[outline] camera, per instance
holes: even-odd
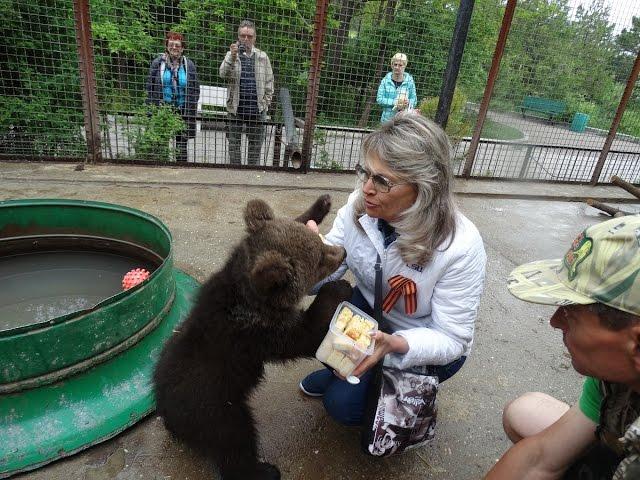
[[[241,55],[245,54],[246,50],[246,47],[244,43],[240,42],[238,42],[238,53]]]

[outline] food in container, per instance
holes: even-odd
[[[376,321],[358,308],[348,302],[341,302],[338,306],[330,324],[329,330],[316,353],[317,359],[333,368],[342,376],[348,377],[363,360],[367,356],[372,354],[374,347],[374,341],[370,334],[376,331],[378,326]]]

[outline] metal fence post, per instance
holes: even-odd
[[[527,149],[525,154],[525,158],[522,163],[518,178],[522,179],[525,177],[532,154],[532,151],[533,147],[531,146],[527,146]]]
[[[305,121],[302,150],[302,159],[301,170],[306,173],[310,164],[317,108],[317,100],[320,83],[320,74],[323,49],[323,43],[327,20],[327,15],[329,0],[317,0],[314,27],[311,56],[311,63],[309,73],[309,83],[307,91]]]
[[[91,24],[89,6],[89,0],[73,0],[75,21],[76,37],[78,49],[80,81],[81,92],[84,114],[84,122],[88,153],[86,158],[90,162],[96,162],[101,160],[101,143],[99,123],[99,114],[96,90],[96,80],[94,66],[93,45],[91,35]]]
[[[600,154],[593,173],[590,184],[595,185],[598,183],[600,175],[609,152],[612,143],[615,138],[617,131],[619,125],[627,105],[629,99],[632,93],[640,71],[640,50],[637,55],[631,72],[623,94],[619,104],[607,137],[602,150]]]
[[[279,122],[275,127],[274,142],[273,161],[273,165],[279,167],[281,166],[281,162],[280,158],[281,154],[282,130],[282,126]]]
[[[482,130],[495,83],[499,70],[501,60],[508,35],[517,3],[517,0],[508,0],[497,42],[484,93],[479,110],[477,120],[468,152],[463,171],[463,176],[469,178],[471,173],[477,150]]]
[[[435,117],[435,122],[445,129],[447,125],[451,105],[458,76],[472,14],[474,6],[474,0],[461,0],[458,10],[455,27],[453,34],[446,68],[443,77],[443,81],[437,109]]]

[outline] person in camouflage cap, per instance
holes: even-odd
[[[635,215],[610,220],[587,228],[576,238],[563,258],[533,262],[518,267],[509,275],[508,288],[512,294],[525,301],[559,306],[549,322],[553,327],[561,330],[575,370],[587,377],[578,404],[571,407],[548,395],[540,393],[528,393],[509,403],[504,409],[503,420],[505,431],[514,444],[487,475],[485,480],[508,479],[548,479],[639,480],[640,474],[640,216]]]

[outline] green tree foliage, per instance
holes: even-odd
[[[533,95],[565,101],[569,108],[564,120],[569,122],[576,111],[590,114],[589,125],[608,130],[625,87],[616,77],[616,59],[621,50],[618,39],[613,35],[613,26],[609,20],[609,10],[602,0],[595,1],[586,8],[579,6],[572,17],[568,0],[521,0],[518,5],[503,58],[500,72],[492,101],[492,108],[516,111],[524,96]],[[628,121],[619,128],[624,133],[640,136],[640,124],[633,126],[633,122]],[[637,118],[633,110],[638,107],[630,103],[631,118]],[[630,66],[626,73],[630,74]]]
[[[460,88],[464,90],[470,101],[479,102],[483,94],[487,79],[487,75],[491,65],[497,37],[500,27],[504,11],[503,1],[499,0],[483,0],[475,3],[473,14],[460,70],[458,84]]]
[[[289,87],[295,116],[304,117],[316,4],[315,0],[254,0],[250,2],[223,0],[90,0],[99,106],[102,114],[134,113],[144,104],[146,76],[152,59],[164,50],[164,34],[171,29],[186,34],[186,55],[195,61],[202,85],[224,85],[217,68],[235,37],[238,23],[245,18],[257,22],[257,46],[269,53],[276,78],[276,93],[281,85]],[[596,1],[571,13],[568,0],[519,0],[490,108],[517,112],[524,95],[537,95],[566,101],[569,107],[566,122],[578,111],[590,114],[590,125],[608,129],[640,45],[640,19],[634,17],[632,26],[616,36],[604,0]],[[376,124],[380,113],[374,95],[394,53],[401,51],[409,57],[408,71],[415,79],[419,100],[438,96],[460,0],[331,0],[326,28],[317,115],[319,122],[349,126]],[[0,29],[7,47],[0,75],[0,153],[28,152],[37,155],[82,155],[86,151],[72,0],[40,0],[36,2],[0,0],[4,16]],[[504,0],[476,0],[457,85],[473,103],[481,101],[505,7]],[[620,127],[622,132],[640,136],[638,93],[634,93]],[[279,112],[271,110],[272,117],[278,119]]]
[[[59,0],[43,0],[36,2],[26,2],[15,0],[0,0],[0,8],[3,12],[3,21],[0,25],[0,30],[5,46],[3,66],[0,71],[0,153],[13,154],[24,153],[34,155],[83,155],[86,151],[83,135],[83,113],[79,85],[78,59],[74,28],[72,3]]]
[[[632,25],[630,29],[623,29],[616,39],[616,43],[618,50],[614,63],[616,84],[618,88],[627,82],[635,60],[640,51],[640,17],[632,17]],[[640,136],[640,91],[635,88],[630,99],[625,112],[621,120],[619,131],[627,133],[636,136]]]
[[[333,123],[373,125],[379,121],[380,111],[377,106],[372,108],[379,83],[390,69],[390,59],[397,52],[405,53],[409,61],[407,70],[414,78],[419,96],[438,95],[442,76],[447,60],[451,33],[455,24],[457,2],[442,0],[427,0],[419,2],[411,2],[395,0],[355,2],[350,34],[344,45],[334,29],[328,33],[327,56],[329,63],[323,71],[319,111],[325,113],[327,120]]]
[[[102,109],[110,112],[129,111],[136,108],[144,98],[144,86],[150,62],[156,52],[162,50],[163,24],[157,21],[161,14],[163,2],[156,0],[147,0],[140,2],[125,2],[113,0],[92,0],[91,4],[92,28],[95,56],[95,68],[99,101]]]
[[[640,51],[640,17],[632,17],[632,25],[630,29],[623,29],[616,39],[616,44],[618,48],[617,56],[615,60],[616,80],[620,82],[626,82],[636,57]]]
[[[511,28],[494,94],[494,101],[499,105],[506,105],[509,109],[518,103],[525,95],[532,95],[555,98],[563,98],[571,88],[563,82],[559,86],[556,80],[564,78],[571,73],[573,60],[571,60],[569,53],[570,48],[566,39],[569,38],[569,12],[566,0],[548,2],[544,0],[526,0],[519,2]]]

